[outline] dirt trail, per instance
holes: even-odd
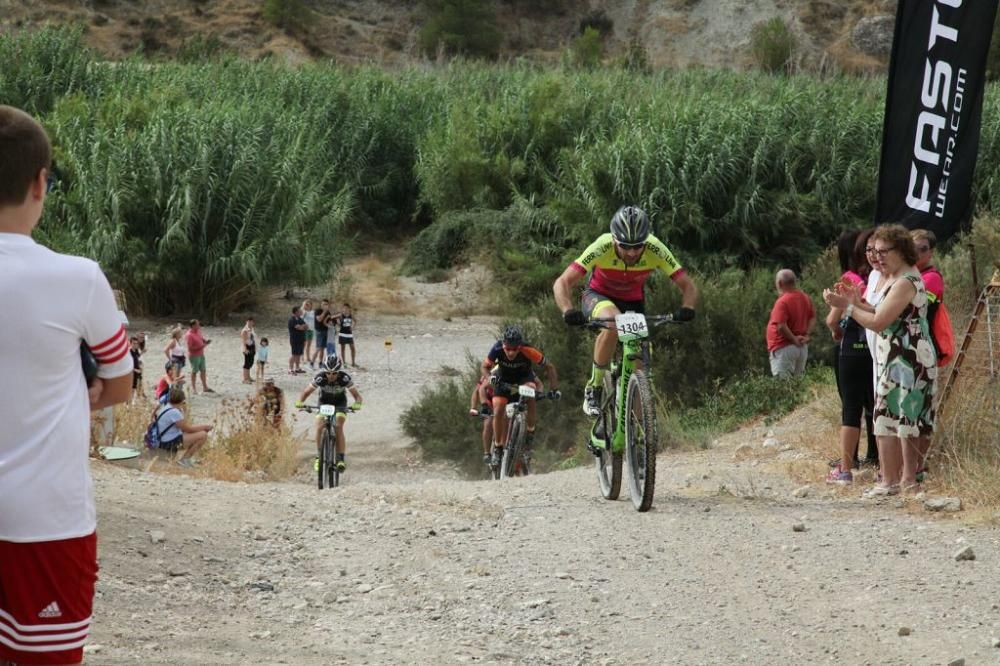
[[[963,657],[967,664],[1000,663],[1000,625],[1000,531],[912,510],[915,500],[863,503],[857,491],[835,493],[819,482],[797,493],[788,466],[816,464],[809,440],[836,431],[826,408],[808,407],[770,429],[779,445],[763,448],[768,428],[756,427],[725,437],[705,452],[660,454],[656,504],[648,514],[636,514],[629,501],[604,502],[591,467],[500,483],[462,480],[447,465],[427,465],[401,434],[397,419],[422,385],[438,380],[440,365],[463,366],[466,352],[479,356],[493,338],[489,319],[434,320],[371,314],[360,321],[357,381],[366,398],[365,409],[348,421],[350,468],[343,488],[318,493],[308,472],[283,483],[243,484],[147,473],[96,461],[93,466],[98,501],[101,572],[88,663],[97,664],[546,664],[728,664],[733,663],[946,664]],[[240,392],[236,328],[211,330],[210,380],[223,395]],[[964,544],[975,549],[975,561],[956,561],[952,555]],[[305,380],[275,373],[286,389],[298,391]],[[277,342],[272,358],[280,363],[286,342],[270,330]],[[196,409],[210,411],[215,397],[197,396]],[[392,337],[393,351],[387,363],[383,340]]]

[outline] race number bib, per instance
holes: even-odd
[[[319,413],[323,416],[334,416],[336,409],[334,405],[326,404],[322,404],[319,409]]]
[[[520,385],[518,389],[519,395],[525,398],[535,398],[536,394],[535,388],[530,385]]]
[[[648,336],[648,330],[646,320],[644,314],[632,312],[627,312],[616,315],[615,321],[619,339],[622,342],[644,338]]]

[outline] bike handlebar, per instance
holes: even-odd
[[[550,390],[536,395],[534,398],[536,401],[543,400],[557,400],[561,399],[561,392],[557,390]],[[518,389],[521,384],[501,382],[499,381],[492,385],[497,389],[506,389],[511,391],[513,395],[520,396]]]
[[[602,317],[600,318],[594,318],[576,326],[581,328],[596,329],[609,329],[614,328],[615,317]],[[645,317],[647,323],[653,326],[658,326],[666,324],[682,324],[687,323],[675,319],[673,314],[665,314],[663,315],[649,315]]]
[[[320,407],[317,405],[301,405],[295,407],[299,411],[304,411],[309,413],[318,412]],[[348,406],[345,413],[356,413],[357,411],[352,406]]]

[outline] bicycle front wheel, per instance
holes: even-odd
[[[319,454],[318,475],[318,488],[321,490],[328,486],[328,470],[333,458],[333,448],[330,433],[328,429],[324,429],[321,436],[321,441]]]
[[[617,500],[620,494],[622,471],[622,453],[613,451],[612,444],[617,422],[617,409],[615,379],[609,371],[604,377],[600,419],[603,426],[603,448],[595,460],[596,469],[603,497],[608,500]]]
[[[629,380],[626,397],[626,414],[627,422],[625,426],[626,441],[625,454],[625,467],[627,471],[631,498],[636,509],[641,512],[648,511],[652,504],[655,486],[656,460],[658,445],[657,427],[651,389],[648,378],[643,370],[636,369]]]
[[[525,437],[525,418],[523,413],[517,413],[512,417],[513,421],[511,426],[509,439],[505,447],[500,469],[500,478],[504,479],[515,476],[517,464],[523,448]]]

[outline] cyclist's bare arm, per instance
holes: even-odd
[[[492,362],[487,359],[482,362],[481,367],[481,373],[480,377],[481,381],[486,381],[489,376],[493,366]]]
[[[573,287],[584,279],[587,273],[581,272],[579,267],[574,264],[570,264],[553,284],[553,290],[555,301],[561,312],[564,313],[574,307],[574,303],[572,295]]]
[[[558,390],[558,374],[555,366],[551,362],[547,362],[544,366],[546,377],[546,382],[551,390]]]
[[[309,384],[302,393],[298,402],[304,403],[308,397],[312,394],[315,388],[312,384]]]
[[[674,284],[679,288],[682,293],[682,306],[688,308],[694,309],[697,303],[699,295],[697,287],[686,272],[679,272],[673,279]]]
[[[351,385],[348,389],[357,404],[362,404],[363,400],[361,395],[357,388]]]

